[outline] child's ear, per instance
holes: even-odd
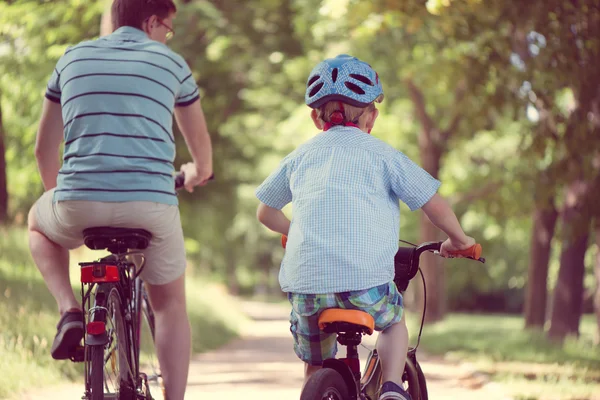
[[[324,129],[323,128],[324,122],[318,117],[318,113],[316,109],[313,109],[311,112],[311,117],[316,127],[320,130]]]
[[[366,128],[370,130],[371,129],[374,127],[374,124],[379,114],[378,109],[374,109],[374,110],[370,112],[367,118],[366,124]]]

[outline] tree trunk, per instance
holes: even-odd
[[[4,132],[2,119],[1,98],[1,92],[0,94],[0,225],[1,225],[7,222],[8,214],[8,194],[7,183],[6,162],[5,153],[4,136]]]
[[[530,260],[525,303],[525,327],[543,329],[546,318],[546,305],[548,293],[547,288],[548,266],[551,250],[551,243],[554,233],[558,213],[552,199],[549,205],[543,206],[537,206],[533,215],[533,225],[531,237],[530,256]]]
[[[598,327],[596,339],[596,344],[600,344],[600,218],[597,218],[596,222],[595,235],[595,240],[597,249],[595,261],[594,270],[596,285],[596,290],[594,298],[594,308]]]
[[[422,167],[436,179],[439,175],[441,159],[446,141],[457,128],[460,120],[459,113],[454,117],[448,130],[441,132],[436,126],[426,110],[425,99],[423,94],[413,82],[407,79],[406,83],[415,109],[415,113],[421,124],[422,129],[418,138],[420,155]],[[422,301],[425,300],[427,304],[425,318],[426,322],[435,322],[444,318],[446,307],[446,296],[445,273],[442,260],[430,254],[423,254],[420,259],[420,267],[427,285],[426,298],[419,294],[418,308],[422,309]],[[440,231],[431,223],[426,215],[421,210],[420,221],[420,242],[435,241],[439,239]]]
[[[554,291],[552,312],[550,329],[548,334],[551,339],[562,341],[568,335],[572,334],[579,335],[579,323],[581,318],[583,301],[583,284],[585,269],[584,258],[588,245],[589,225],[581,220],[581,204],[586,195],[588,185],[580,180],[569,185],[566,195],[566,199],[562,216],[563,240],[558,277]]]

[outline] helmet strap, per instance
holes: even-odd
[[[340,109],[333,112],[329,115],[330,122],[327,122],[324,124],[323,131],[327,131],[334,126],[341,125],[359,128],[360,129],[358,124],[358,120],[362,114],[357,117],[356,122],[345,121],[346,115],[345,117],[343,102],[340,101],[338,102]],[[370,134],[371,130],[369,128],[368,133]]]

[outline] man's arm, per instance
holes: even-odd
[[[289,230],[290,226],[290,222],[283,212],[275,208],[270,207],[261,202],[257,210],[257,217],[260,222],[268,228],[283,235],[288,235]]]
[[[197,177],[190,177],[186,171],[186,181],[185,186],[189,191],[193,186],[205,183],[209,179],[212,174],[212,147],[211,142],[202,108],[199,99],[190,105],[179,107],[175,107],[175,112],[176,121],[182,133],[193,160],[196,167]]]
[[[61,161],[59,155],[60,145],[63,139],[63,122],[61,104],[44,99],[41,117],[37,134],[35,148],[35,155],[43,184],[46,191],[56,187],[58,174],[61,166]]]

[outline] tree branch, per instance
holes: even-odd
[[[441,135],[441,139],[442,143],[446,143],[449,139],[457,130],[462,120],[463,115],[460,111],[456,111],[447,129],[443,131]],[[465,96],[467,87],[465,79],[462,79],[458,84],[455,90],[454,99],[455,109],[460,110],[460,105]]]
[[[424,96],[422,92],[411,79],[405,79],[405,83],[407,86],[410,96],[415,108],[415,113],[421,124],[424,132],[428,140],[432,140],[431,134],[434,129],[434,125],[433,121],[430,116],[427,112],[426,107],[425,100]]]
[[[478,200],[487,196],[495,192],[503,186],[505,182],[500,181],[490,182],[484,186],[479,187],[467,193],[460,195],[451,197],[451,204],[454,206],[461,203],[469,203]]]

